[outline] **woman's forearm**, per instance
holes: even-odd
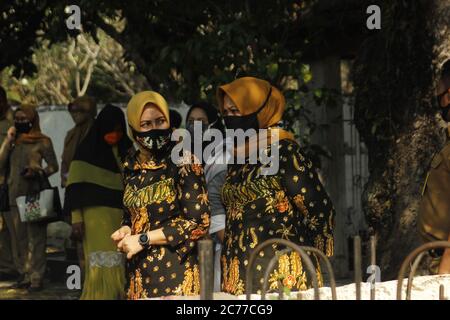
[[[147,232],[147,236],[149,237],[149,244],[152,245],[163,245],[167,244],[167,240],[162,230],[164,229],[160,228],[159,229],[153,230]]]

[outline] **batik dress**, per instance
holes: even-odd
[[[139,152],[135,152],[124,164],[125,183],[124,202],[125,212],[123,224],[130,226],[133,235],[161,228],[168,242],[167,245],[155,245],[142,251],[129,260],[127,268],[127,295],[129,299],[141,299],[161,296],[176,295],[199,295],[199,271],[196,242],[208,234],[210,212],[209,203],[202,166],[198,164],[175,164],[170,158],[170,152],[159,160],[155,158],[144,162],[139,161]]]
[[[250,255],[258,244],[272,238],[279,238],[291,241],[298,245],[315,246],[329,256],[333,255],[333,243],[334,209],[330,199],[323,187],[313,166],[296,143],[288,139],[280,141],[278,146],[274,145],[265,151],[271,156],[271,148],[277,147],[279,152],[279,169],[275,175],[261,175],[262,163],[230,164],[222,193],[222,198],[226,208],[226,224],[224,244],[222,255],[222,291],[237,295],[245,293],[245,274]],[[284,287],[294,290],[304,290],[311,286],[310,278],[298,254],[293,251],[281,254],[276,269],[270,274],[268,290],[276,290],[280,280]],[[253,292],[260,293],[266,267],[275,253],[285,247],[273,245],[260,252],[253,268]],[[311,254],[320,286],[322,283],[321,271],[316,257]]]

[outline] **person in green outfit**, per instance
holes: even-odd
[[[67,205],[72,215],[72,222],[73,234],[82,240],[86,266],[85,276],[81,300],[99,300],[120,299],[124,297],[125,277],[125,261],[122,253],[117,252],[114,242],[110,238],[111,233],[120,227],[123,211],[123,193],[122,162],[131,147],[132,143],[125,134],[126,130],[125,118],[121,109],[115,106],[107,105],[99,114],[92,127],[86,137],[77,149],[70,165],[67,183]]]

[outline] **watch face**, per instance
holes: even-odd
[[[147,244],[148,242],[148,238],[147,234],[141,234],[139,238],[139,241],[141,245]]]

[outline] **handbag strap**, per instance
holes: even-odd
[[[42,170],[42,173],[39,173],[37,178],[31,179],[29,185],[28,183],[28,187],[27,194],[33,194],[41,192],[43,190],[52,188],[48,178]],[[36,184],[38,187],[38,189],[36,189]]]

